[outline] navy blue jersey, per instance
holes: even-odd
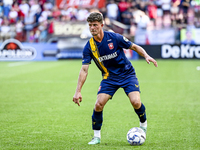
[[[93,59],[99,69],[102,71],[103,79],[112,78],[121,78],[126,77],[130,75],[135,75],[135,71],[131,63],[127,58],[124,53],[123,48],[127,49],[131,47],[132,46],[132,42],[131,42],[127,39],[121,35],[116,33],[104,31],[104,36],[102,41],[100,42],[95,41],[93,37],[88,41],[83,50],[83,59],[82,64],[90,64],[92,59]]]

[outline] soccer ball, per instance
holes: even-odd
[[[145,142],[146,138],[146,134],[141,128],[137,127],[134,127],[130,129],[127,134],[127,140],[130,145],[141,145]]]

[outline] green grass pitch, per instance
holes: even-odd
[[[198,70],[200,64],[200,60],[158,60],[158,68],[154,67],[152,63],[149,66],[144,60],[132,61],[133,66],[135,67],[141,90],[141,100],[146,105],[148,124],[147,138],[145,143],[141,146],[130,146],[126,140],[126,134],[130,128],[139,126],[139,120],[134,111],[128,99],[122,89],[119,89],[111,101],[108,102],[104,109],[104,120],[101,133],[102,137],[101,144],[92,146],[87,144],[91,139],[93,135],[91,127],[91,116],[96,99],[96,95],[101,79],[101,74],[93,62],[90,66],[88,76],[82,90],[83,101],[82,102],[80,108],[71,101],[74,94],[81,65],[81,60],[70,60],[66,61],[46,62],[0,62],[0,150],[76,150],[127,150],[131,149],[140,150],[200,150],[200,70]]]

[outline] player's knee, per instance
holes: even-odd
[[[138,100],[133,101],[131,102],[133,106],[135,109],[139,109],[141,106],[141,102]]]
[[[98,102],[96,102],[95,106],[95,110],[98,111],[102,111],[104,106],[103,105],[102,103]]]

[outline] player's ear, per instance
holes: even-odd
[[[105,25],[102,23],[101,26],[102,27]]]

